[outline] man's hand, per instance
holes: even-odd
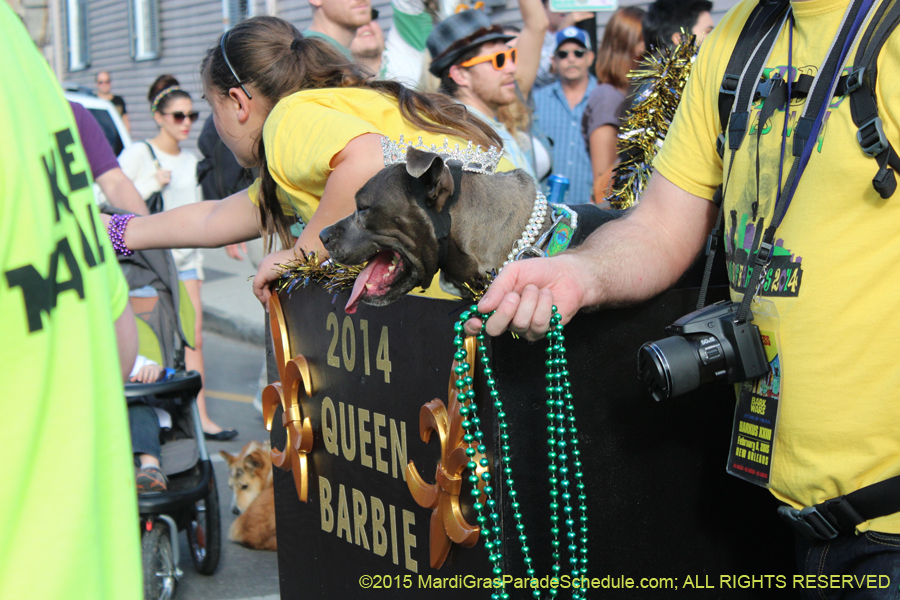
[[[565,325],[584,304],[585,290],[578,275],[582,268],[580,264],[581,258],[573,253],[551,258],[529,259],[508,264],[500,273],[478,305],[480,313],[496,312],[488,319],[486,332],[495,337],[507,329],[532,341],[542,338],[549,329],[552,306],[556,305]],[[481,330],[481,319],[473,318],[466,323],[466,333],[473,336]]]

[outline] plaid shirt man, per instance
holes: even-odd
[[[553,173],[567,177],[570,183],[565,199],[566,204],[587,203],[591,201],[593,177],[591,163],[582,132],[581,122],[590,94],[597,84],[596,79],[590,75],[587,89],[582,99],[575,107],[571,108],[562,88],[561,82],[557,81],[534,92],[536,125],[552,140]]]

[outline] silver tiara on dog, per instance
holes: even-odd
[[[495,173],[503,152],[492,145],[487,151],[482,150],[480,145],[476,147],[470,140],[464,150],[457,143],[451,148],[449,141],[445,137],[443,146],[439,147],[434,144],[427,146],[419,136],[417,145],[405,140],[402,134],[397,143],[385,136],[382,137],[382,144],[385,166],[406,162],[407,149],[411,147],[421,151],[434,153],[440,155],[445,161],[454,160],[462,163],[464,171],[490,175]]]

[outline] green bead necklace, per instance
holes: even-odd
[[[561,317],[553,305],[547,350],[547,420],[551,522],[552,569],[554,578],[568,572],[574,580],[587,576],[587,549],[588,539],[586,495],[572,401]],[[469,372],[472,367],[466,360],[468,354],[464,347],[464,323],[474,315],[482,318],[482,329],[476,337],[478,358],[482,364],[500,433],[500,462],[502,466],[527,576],[536,577],[512,474],[508,428],[506,417],[486,351],[484,327],[491,314],[481,314],[473,304],[454,326],[456,388],[465,432],[463,440],[468,446],[465,451],[470,460],[467,465],[477,519],[495,576],[502,580],[504,573],[502,532],[498,501],[494,499],[488,458],[482,457],[478,464],[473,460],[476,453],[484,455],[486,448],[475,401],[474,381]],[[510,596],[504,586],[491,595],[492,600],[508,600]],[[584,588],[572,588],[572,600],[585,599]],[[549,594],[552,599],[558,595],[558,589],[550,588]],[[540,598],[541,592],[536,589],[532,591],[533,597]],[[561,548],[567,552],[568,560],[564,562]],[[480,464],[483,470],[481,474],[476,473]],[[485,483],[482,490],[478,486],[481,480]],[[484,494],[485,502],[479,501]]]

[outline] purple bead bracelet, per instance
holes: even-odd
[[[108,224],[108,235],[112,245],[118,256],[131,256],[134,252],[128,248],[124,240],[124,232],[130,220],[136,216],[135,214],[114,214]]]

